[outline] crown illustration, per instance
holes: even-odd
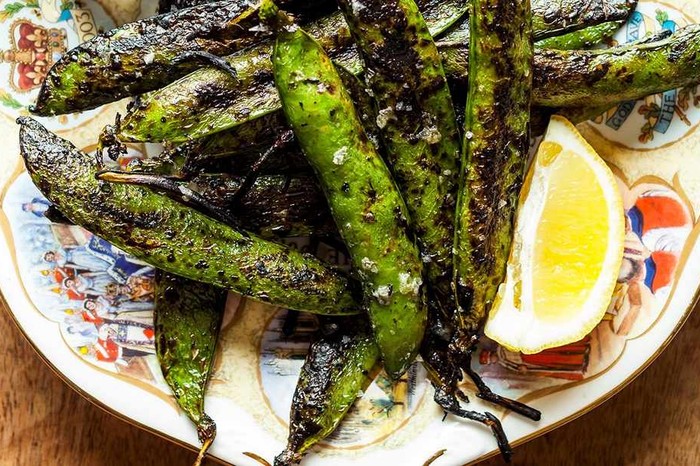
[[[10,28],[10,41],[12,48],[5,51],[0,51],[0,63],[4,62],[12,65],[10,85],[13,89],[19,92],[27,92],[41,85],[46,76],[49,69],[58,58],[67,51],[67,36],[65,30],[58,28],[46,28],[32,23],[23,19],[14,22]]]

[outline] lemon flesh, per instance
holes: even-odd
[[[609,168],[569,121],[560,117],[553,117],[524,182],[516,221],[514,237],[505,283],[501,285],[485,327],[486,335],[509,349],[529,354],[578,341],[590,332],[602,319],[610,301],[621,264],[624,244],[624,210],[618,186]]]

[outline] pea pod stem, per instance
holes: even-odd
[[[354,268],[363,285],[364,299],[387,373],[397,379],[416,356],[423,334],[426,316],[421,262],[418,250],[408,231],[408,211],[388,169],[375,147],[366,136],[362,123],[335,67],[319,43],[303,30],[288,23],[284,17],[276,16],[277,37],[272,58],[274,79],[279,92],[284,113],[310,163],[318,177],[339,231],[349,250]]]
[[[137,186],[111,184],[95,179],[98,168],[95,158],[78,150],[70,143],[49,132],[37,122],[29,118],[20,117],[20,142],[21,152],[28,170],[38,188],[70,220],[109,241],[129,253],[165,271],[234,291],[257,300],[295,309],[328,314],[346,314],[359,312],[353,282],[338,271],[328,267],[313,257],[232,228],[163,196]]]

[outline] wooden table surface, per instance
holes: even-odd
[[[0,401],[0,465],[24,466],[29,465],[113,466],[136,465],[165,466],[189,466],[195,458],[194,454],[111,416],[84,399],[66,385],[44,364],[18,330],[7,313],[4,302],[0,301]],[[700,312],[698,308],[669,347],[646,372],[614,398],[590,413],[557,430],[515,449],[514,465],[700,465],[700,377],[697,372],[700,367]],[[495,458],[484,462],[481,466],[494,466],[503,464],[501,459]]]

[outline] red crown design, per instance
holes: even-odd
[[[10,40],[12,48],[6,51],[0,51],[0,62],[10,63],[12,67],[10,84],[13,89],[20,92],[27,92],[41,85],[54,62],[67,50],[67,38],[65,30],[58,28],[46,28],[32,23],[26,20],[18,20],[11,25],[10,32]]]

